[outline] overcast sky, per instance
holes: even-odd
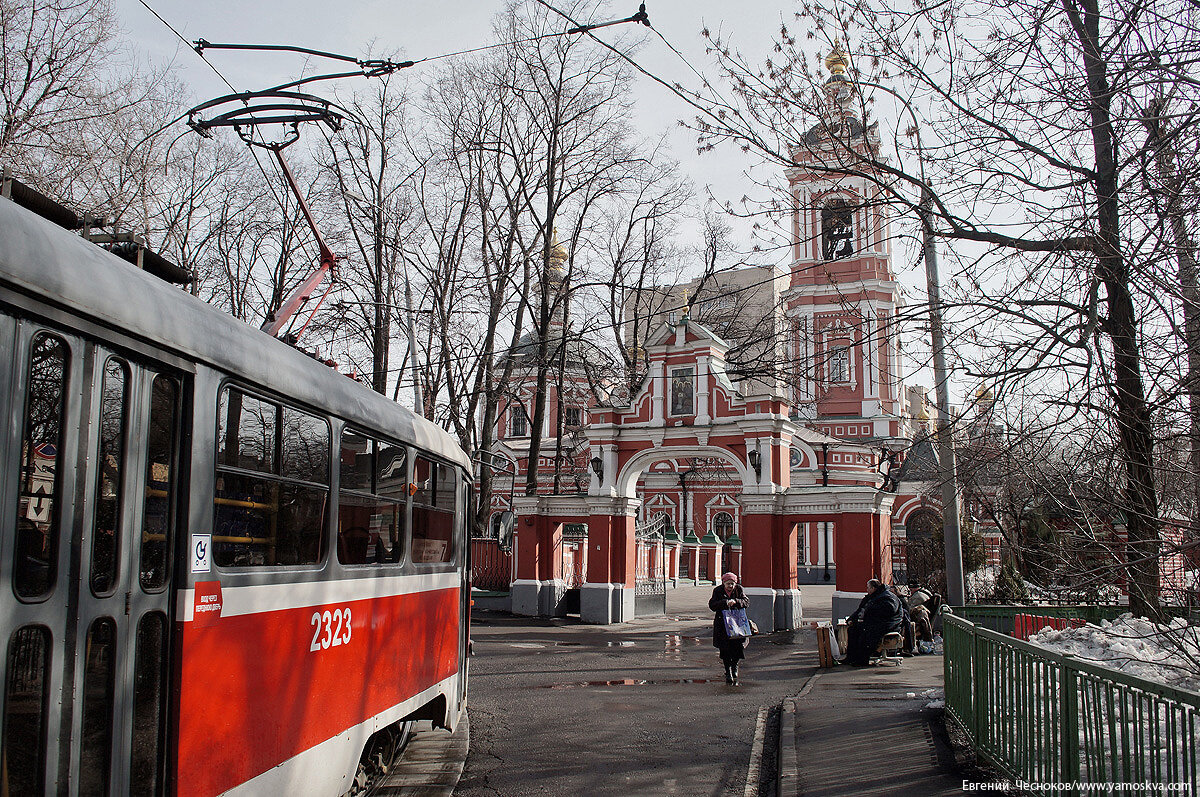
[[[340,4],[314,0],[259,0],[253,3],[219,0],[146,0],[185,39],[232,43],[283,43],[354,55],[397,50],[404,58],[417,59],[491,43],[491,19],[504,5],[500,0],[431,3],[408,0],[343,0]],[[725,31],[753,63],[765,59],[783,16],[792,17],[790,2],[718,2],[714,0],[651,0],[646,5],[653,26],[699,70],[714,76],[711,59],[705,54],[701,28]],[[636,122],[645,137],[656,140],[665,131],[670,131],[670,151],[702,194],[708,185],[719,199],[738,201],[751,187],[742,175],[749,163],[739,151],[696,155],[694,134],[676,127],[679,119],[690,116],[686,105],[664,88],[640,76],[631,89],[636,101]],[[137,0],[115,0],[122,25],[139,50],[156,62],[172,62],[198,102],[229,92],[227,88],[209,68]],[[260,88],[296,77],[305,69],[304,56],[285,54],[250,54],[210,50],[205,55],[238,90]],[[649,71],[668,81],[691,87],[699,82],[688,66],[647,28],[629,25],[622,31],[643,41],[636,59]],[[637,11],[637,2],[617,0],[611,4],[612,19],[628,16]],[[322,61],[311,68],[337,70],[336,62]],[[596,32],[607,41],[613,41],[615,28]]]

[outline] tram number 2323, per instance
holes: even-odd
[[[349,643],[352,635],[351,620],[351,611],[349,606],[332,611],[314,612],[311,617],[310,623],[314,630],[309,652],[314,652]]]

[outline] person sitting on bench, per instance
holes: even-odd
[[[847,655],[841,662],[857,666],[867,666],[877,651],[881,641],[889,632],[901,632],[903,619],[901,602],[880,580],[872,578],[868,582],[868,593],[848,621],[848,638]]]

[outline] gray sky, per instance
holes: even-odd
[[[345,0],[338,5],[316,0],[260,0],[252,4],[225,0],[147,0],[148,4],[188,40],[235,43],[286,43],[351,55],[398,50],[405,58],[417,59],[491,43],[491,21],[504,2],[382,2],[378,0]],[[734,42],[756,63],[764,60],[783,16],[791,17],[791,2],[718,2],[714,0],[649,0],[646,7],[653,25],[700,71],[715,75],[700,32],[703,27],[732,33]],[[668,130],[670,155],[679,161],[701,195],[708,185],[721,200],[739,200],[752,187],[742,175],[750,162],[738,151],[695,154],[695,135],[676,127],[678,120],[690,116],[688,107],[664,88],[640,76],[632,88],[636,101],[636,121],[643,135],[654,140]],[[213,72],[137,0],[115,0],[120,21],[139,50],[156,62],[172,62],[198,102],[229,92]],[[205,55],[238,90],[260,88],[296,77],[305,69],[304,56],[285,54],[249,54],[210,50]],[[618,29],[644,42],[636,58],[649,72],[693,88],[700,80],[651,30],[633,25],[596,32],[610,42]],[[636,1],[612,0],[612,19],[627,16],[638,10]],[[338,68],[337,61],[318,61],[311,68],[328,72]],[[411,69],[411,78],[425,66]],[[313,91],[323,93],[330,83]]]

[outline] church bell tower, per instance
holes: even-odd
[[[787,172],[793,205],[793,251],[790,284],[784,295],[795,368],[792,387],[799,420],[814,429],[843,439],[887,439],[901,435],[902,389],[900,381],[897,318],[899,287],[890,268],[891,244],[889,209],[879,184],[883,179],[873,166],[880,152],[877,125],[866,125],[855,110],[862,109],[857,86],[847,72],[850,61],[837,43],[824,61],[831,75],[825,83],[819,120],[792,149],[793,165]]]

